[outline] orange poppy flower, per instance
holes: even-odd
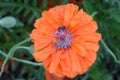
[[[62,77],[66,76],[70,78],[72,78],[76,76],[77,75],[85,73],[94,62],[95,62],[96,58],[96,53],[99,48],[99,44],[98,43],[101,38],[101,34],[96,33],[96,31],[98,28],[97,23],[93,20],[91,16],[90,16],[85,12],[82,9],[78,10],[78,8],[76,5],[72,4],[66,4],[68,5],[57,6],[47,11],[45,11],[42,13],[42,17],[36,20],[35,25],[34,23],[35,28],[30,35],[34,44],[34,51],[33,55],[36,61],[39,62],[43,62],[43,65],[46,70],[50,73],[52,73],[58,76],[58,77]]]
[[[45,80],[70,80],[66,77],[59,77],[55,75],[50,73],[47,71],[45,71]]]

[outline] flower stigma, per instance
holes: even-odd
[[[71,32],[67,29],[66,28],[65,26],[61,26],[61,28],[60,26],[54,34],[55,35],[54,42],[57,49],[62,49],[62,48],[66,49],[70,47],[72,41],[73,43],[74,40],[72,38],[74,35],[70,33]]]

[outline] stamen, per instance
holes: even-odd
[[[65,26],[60,26],[62,27],[59,27],[57,31],[56,31],[54,35],[55,35],[55,41],[54,39],[55,43],[55,47],[56,45],[57,49],[62,49],[60,48],[68,49],[66,48],[70,47],[72,41],[73,42],[72,38],[73,36],[74,35],[70,33],[68,29],[65,28]]]

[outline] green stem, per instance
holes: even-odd
[[[19,43],[12,47],[14,47],[19,46],[25,43],[30,41],[31,39],[32,38],[28,38],[23,41]]]
[[[114,54],[105,43],[104,40],[101,39],[101,42],[106,49],[111,55],[111,57],[112,55],[116,63],[120,63],[119,59],[118,61],[115,55]]]
[[[9,59],[13,60],[27,64],[29,64],[35,66],[41,66],[42,64],[43,63],[38,63],[25,60],[24,60],[17,58],[13,57]],[[6,53],[0,50],[0,54],[1,54],[5,57],[7,57]],[[19,46],[19,48],[20,48],[29,49],[26,47]],[[17,49],[18,49],[18,48],[17,47]]]
[[[4,53],[4,52],[0,50],[0,54],[4,56],[5,57],[7,57],[6,53]]]
[[[25,43],[31,40],[31,38],[29,38],[17,44],[11,48],[8,54],[3,63],[2,68],[1,66],[0,76],[0,78],[4,70],[5,66],[11,55],[12,55],[16,48],[17,47],[23,44],[24,43]]]
[[[23,46],[18,46],[20,47],[16,47],[13,52],[13,54],[15,50],[16,51],[18,49],[24,49],[29,50],[31,48]],[[5,57],[7,57],[7,54],[4,52],[0,50],[0,54],[4,56]]]
[[[41,63],[37,63],[29,61],[16,58],[12,57],[14,58],[10,58],[13,60],[27,64],[29,64],[35,66],[41,66],[43,64]]]
[[[24,49],[29,50],[31,48],[23,46],[19,46],[15,48],[14,49],[11,54],[11,56],[13,56],[16,50],[19,49]]]
[[[99,12],[96,11],[92,13],[91,16],[93,17]]]

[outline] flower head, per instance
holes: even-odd
[[[68,76],[66,77],[72,78],[79,74],[84,74],[95,61],[96,59],[96,53],[99,48],[99,44],[98,43],[101,38],[101,35],[95,32],[97,31],[98,27],[96,23],[92,18],[91,16],[90,16],[85,12],[81,9],[79,11],[78,8],[76,5],[72,4],[66,4],[68,5],[57,6],[47,11],[45,11],[42,13],[42,17],[36,20],[35,25],[34,23],[35,28],[30,35],[34,44],[34,53],[33,55],[36,61],[39,62],[43,62],[43,65],[46,70],[50,73],[52,73],[58,76],[59,77]]]
[[[45,71],[45,80],[70,80],[66,77],[59,77],[55,75],[50,73],[47,71]]]

